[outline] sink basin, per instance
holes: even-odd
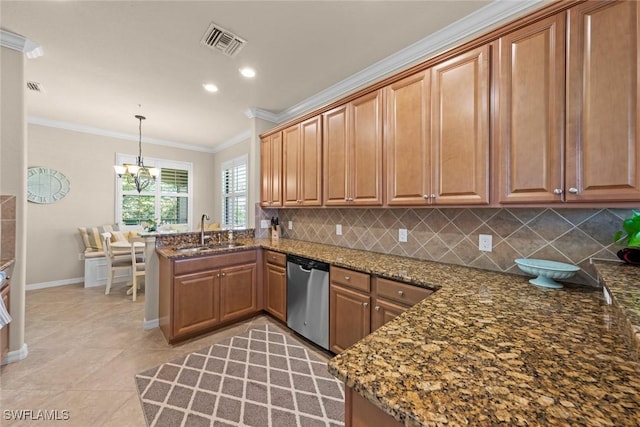
[[[214,249],[229,248],[229,249],[242,246],[244,245],[241,243],[231,243],[227,242],[225,243],[221,243],[209,245],[209,248]]]
[[[193,253],[209,249],[208,247],[204,246],[198,246],[196,247],[188,247],[176,249],[176,252],[183,253]]]
[[[212,244],[207,246],[198,246],[178,248],[174,251],[181,253],[197,253],[202,251],[218,249],[231,249],[237,247],[243,246],[243,243],[231,243],[227,242],[225,243]]]

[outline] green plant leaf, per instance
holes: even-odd
[[[630,236],[628,244],[629,247],[640,247],[640,232]]]
[[[618,243],[621,239],[623,235],[623,232],[620,230],[616,232],[613,237],[613,241],[614,243]]]

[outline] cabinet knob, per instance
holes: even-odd
[[[379,305],[378,307],[377,305],[375,308],[376,311],[379,311],[380,309]]]
[[[369,303],[365,302],[361,305],[364,305],[362,306],[366,308],[367,306],[368,308]]]
[[[578,189],[573,187],[571,187],[570,189],[569,187],[569,192],[573,194],[577,194],[578,193]]]
[[[426,200],[430,198],[431,197],[427,194],[425,194],[421,197]]]
[[[218,274],[220,273],[216,274],[216,278],[220,278],[220,274]]]
[[[344,278],[347,282],[348,281],[350,280],[350,276],[344,276]]]
[[[399,296],[403,296],[404,295],[404,291],[400,290],[399,289],[398,294]]]
[[[553,190],[553,193],[557,195],[561,195],[563,192],[564,191],[560,188],[557,188]]]
[[[431,194],[430,198],[435,199],[436,197],[436,195],[435,194]]]
[[[221,276],[224,277],[226,276],[226,273],[222,273]]]
[[[350,198],[349,196],[348,201],[353,202],[354,200],[351,196]]]

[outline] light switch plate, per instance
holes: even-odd
[[[336,235],[342,235],[342,225],[340,224],[336,224]]]
[[[399,232],[398,236],[399,242],[407,242],[408,234],[407,229],[405,229],[401,228],[400,230],[399,228]]]
[[[264,229],[268,228],[268,224],[267,220],[261,220],[260,225],[261,223],[261,228]]]
[[[480,234],[479,235],[479,240],[478,247],[480,251],[491,252],[492,252],[492,235]]]
[[[290,231],[293,227],[293,223],[292,221],[288,221],[288,228]]]

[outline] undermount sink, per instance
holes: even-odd
[[[176,252],[185,253],[191,253],[198,252],[200,251],[209,249],[208,247],[204,246],[198,246],[196,247],[188,247],[176,249]]]
[[[229,249],[242,246],[244,245],[241,243],[229,242],[223,243],[213,244],[206,246],[196,246],[190,247],[176,248],[175,251],[181,253],[195,253],[208,250],[228,248]]]
[[[209,248],[214,249],[225,248],[229,248],[229,249],[242,246],[244,245],[241,243],[229,242],[225,242],[227,243],[221,243],[209,245]]]

